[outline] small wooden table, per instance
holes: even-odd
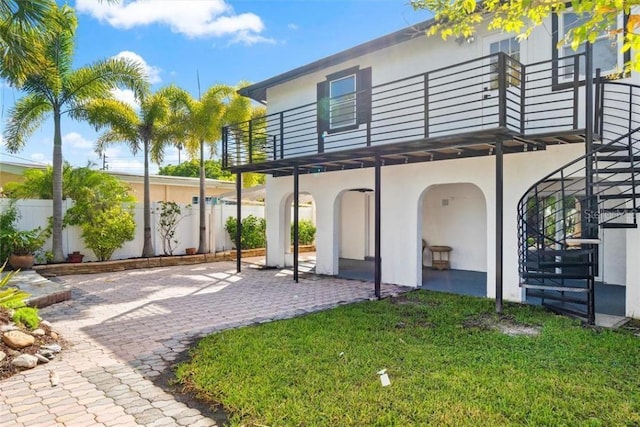
[[[429,246],[429,250],[431,251],[432,269],[443,270],[450,269],[449,255],[452,250],[452,248],[448,246]]]

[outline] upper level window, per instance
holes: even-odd
[[[356,75],[354,74],[345,77],[330,81],[329,86],[330,95],[329,98],[329,124],[331,129],[339,128],[356,124]]]
[[[339,134],[351,131],[357,131],[360,125],[371,122],[371,89],[372,75],[371,68],[360,68],[356,66],[326,76],[326,80],[317,83],[317,127],[319,150],[323,151],[325,136],[332,134]]]
[[[593,59],[593,67],[594,71],[599,68],[604,75],[621,70],[623,63],[623,59],[620,53],[618,36],[611,37],[607,31],[601,31],[592,45]],[[580,25],[588,19],[589,17],[569,11],[563,13],[557,20],[557,39],[561,42],[557,48],[559,57],[564,57],[585,52],[585,43],[581,44],[576,52],[572,49],[570,41],[564,40],[568,32]],[[558,76],[560,80],[573,79],[574,67],[573,62],[570,58],[560,63]],[[584,57],[580,57],[580,76],[585,77],[585,63]]]
[[[520,61],[520,44],[515,37],[510,37],[494,42],[489,45],[489,53],[492,55],[490,61],[491,72],[490,81],[490,89],[497,89],[499,86],[498,52],[502,52],[506,54],[512,59],[516,61]],[[506,69],[508,86],[519,86],[521,80],[520,67],[513,63],[507,60]]]

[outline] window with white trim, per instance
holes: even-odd
[[[600,68],[603,75],[620,71],[623,66],[624,60],[619,48],[621,41],[617,35],[612,37],[607,31],[602,31],[597,37],[592,45],[593,57],[593,70]],[[557,33],[561,44],[558,48],[559,57],[564,57],[584,52],[586,44],[582,43],[576,51],[572,50],[571,43],[564,40],[567,33],[589,19],[589,17],[569,11],[567,11],[559,15]],[[573,64],[569,58],[562,63],[562,68],[559,73],[559,79],[562,80],[573,78]],[[580,57],[580,76],[584,78],[584,57]],[[617,19],[622,20],[622,15]],[[623,24],[619,21],[619,27]]]
[[[217,200],[218,199],[212,196],[206,196],[205,199],[205,204],[208,205],[216,204]],[[192,196],[192,205],[198,205],[199,203],[199,196]]]
[[[335,129],[355,125],[357,122],[356,110],[357,112],[356,85],[356,74],[346,76],[336,79],[329,82],[329,125],[330,129]]]
[[[490,80],[490,89],[498,89],[499,86],[498,53],[502,52],[506,54],[515,61],[520,61],[520,44],[515,37],[510,37],[494,42],[489,45],[489,52],[492,56],[490,60],[491,73]],[[521,79],[520,67],[507,61],[506,68],[508,86],[519,86]]]

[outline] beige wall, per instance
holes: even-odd
[[[4,171],[0,171],[0,187],[4,187],[8,182],[23,182],[24,180],[23,176],[21,175],[8,172]]]
[[[150,196],[151,202],[160,201],[172,201],[178,203],[191,204],[193,196],[199,195],[199,186],[191,186],[164,184],[152,184],[150,186]],[[137,201],[143,202],[143,183],[129,183],[133,194]],[[206,196],[210,196],[215,197],[230,191],[230,188],[206,187]]]

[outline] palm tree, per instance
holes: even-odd
[[[216,144],[221,138],[221,131],[223,126],[228,123],[247,120],[251,114],[251,105],[248,99],[239,95],[236,88],[226,85],[215,85],[210,88],[197,100],[184,90],[175,100],[176,106],[180,111],[176,117],[183,128],[185,147],[192,158],[199,157],[200,163],[199,214],[199,240],[198,253],[207,253],[206,228],[205,165],[205,145],[209,145],[211,154],[215,153]]]
[[[73,70],[74,39],[77,21],[73,10],[66,6],[53,8],[51,15],[57,23],[54,28],[39,47],[41,54],[35,69],[28,72],[20,88],[27,94],[17,102],[10,111],[7,125],[4,134],[7,149],[11,152],[17,152],[25,146],[29,137],[49,115],[53,118],[54,125],[53,146],[53,213],[52,248],[55,262],[61,262],[65,259],[62,248],[62,146],[61,119],[66,113],[72,118],[81,118],[87,103],[92,100],[112,97],[110,90],[120,85],[131,88],[138,96],[142,96],[148,86],[142,68],[139,64],[122,59],[110,59],[98,61],[88,66]]]
[[[120,142],[127,144],[134,155],[142,149],[144,157],[144,242],[142,252],[142,257],[151,257],[155,255],[151,237],[151,216],[149,170],[149,159],[159,164],[163,159],[164,149],[167,145],[176,143],[181,135],[181,130],[174,125],[175,122],[170,120],[172,109],[171,99],[175,98],[179,89],[174,86],[168,86],[152,94],[146,94],[140,98],[140,108],[137,112],[132,106],[123,102],[111,99],[93,101],[84,111],[84,117],[99,129],[106,128],[106,132],[100,136],[97,142],[96,151],[101,152],[105,149],[107,145]]]
[[[28,73],[34,70],[39,58],[39,47],[48,29],[56,25],[55,19],[48,19],[55,4],[54,0],[0,0],[0,76],[15,84],[22,82]]]

